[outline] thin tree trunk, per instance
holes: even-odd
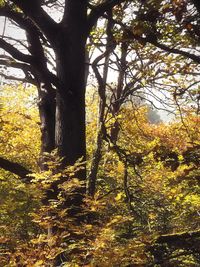
[[[118,114],[121,106],[121,102],[120,99],[122,95],[124,85],[124,81],[126,68],[126,61],[127,51],[128,47],[126,43],[122,43],[121,48],[121,56],[119,64],[119,72],[117,88],[115,97],[115,101],[113,105],[113,115],[115,118]],[[111,130],[111,139],[114,144],[116,144],[117,141],[120,128],[117,118]]]
[[[89,175],[88,180],[88,195],[94,197],[94,196],[96,189],[96,183],[98,170],[100,162],[102,155],[102,150],[104,131],[104,127],[105,129],[104,122],[105,104],[105,102],[101,100],[100,101],[100,105],[99,103],[100,108],[98,132],[96,140],[96,147],[94,152]]]
[[[48,88],[42,87],[45,85],[40,84],[40,87],[38,88],[39,100],[38,104],[41,126],[41,147],[40,166],[41,170],[45,170],[46,169],[45,162],[45,158],[43,154],[45,152],[46,152],[50,153],[55,147],[55,110],[56,106],[55,99],[55,93],[52,88]]]
[[[112,20],[108,20],[106,32],[107,32],[107,40],[106,49],[105,53],[97,58],[93,64],[93,69],[95,73],[98,83],[98,88],[100,100],[99,106],[99,110],[98,129],[97,128],[98,134],[97,132],[96,147],[93,156],[91,167],[88,179],[88,194],[93,197],[95,193],[97,176],[99,166],[102,155],[101,150],[102,150],[103,140],[105,129],[104,121],[106,104],[106,85],[108,72],[110,55],[112,51],[115,46],[113,43],[112,31],[111,30],[113,25]],[[102,78],[97,68],[97,63],[101,60],[104,55],[105,59],[103,72],[103,76]],[[112,13],[109,13],[108,16],[112,17]]]

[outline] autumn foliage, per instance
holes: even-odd
[[[117,118],[121,126],[121,130],[118,143],[114,145],[111,141],[104,142],[103,153],[97,179],[97,189],[94,199],[86,196],[80,212],[74,217],[70,215],[70,207],[66,208],[63,203],[75,193],[77,188],[82,186],[75,174],[81,167],[82,162],[77,162],[74,166],[68,167],[61,172],[56,172],[61,161],[55,151],[46,155],[48,170],[40,172],[37,168],[37,159],[39,155],[39,142],[38,115],[35,103],[34,89],[17,86],[16,94],[12,94],[12,88],[5,86],[3,96],[7,99],[0,108],[2,113],[1,126],[2,155],[13,161],[18,162],[32,170],[30,184],[24,184],[17,176],[1,170],[1,227],[1,266],[51,266],[57,257],[61,256],[65,266],[129,266],[152,266],[156,259],[158,253],[172,265],[191,266],[199,261],[196,255],[198,248],[193,249],[187,244],[182,248],[177,244],[179,236],[174,242],[157,244],[160,238],[182,232],[198,233],[199,217],[198,213],[200,200],[199,195],[199,118],[188,109],[183,118],[184,124],[179,120],[166,124],[149,124],[147,114],[147,108],[142,107],[134,111],[128,106],[123,108]],[[88,165],[91,160],[96,128],[95,115],[95,103],[88,108],[87,138],[89,143],[88,150]],[[67,181],[59,185],[60,192],[57,200],[52,200],[48,205],[44,203],[45,195],[52,184],[61,177],[67,177]],[[110,129],[115,120],[109,118],[107,128]],[[30,101],[22,102],[21,97],[24,93]],[[83,216],[85,220],[77,224],[78,216]],[[59,229],[55,235],[52,229]],[[15,131],[21,131],[18,136]],[[163,245],[167,251],[163,252]],[[93,116],[94,120],[88,120]]]
[[[199,85],[200,43],[200,2],[196,0],[50,0],[36,1],[12,0],[0,0],[0,17],[3,24],[3,30],[0,36],[0,157],[0,267],[90,267],[178,267],[200,266],[200,89]]]

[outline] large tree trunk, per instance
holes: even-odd
[[[64,46],[64,51],[57,55],[57,60],[58,74],[60,82],[61,83],[56,95],[56,116],[55,135],[56,147],[58,148],[59,156],[64,157],[64,162],[71,165],[75,163],[75,161],[82,157],[85,161],[85,108],[85,92],[84,69],[84,49],[79,57],[75,52],[70,51],[69,54],[75,54],[67,57],[64,56],[64,52],[67,50],[71,50],[66,46]]]
[[[69,165],[73,165],[78,159],[82,159],[84,163],[86,159],[86,144],[85,121],[85,58],[86,36],[86,1],[82,0],[74,0],[72,1],[68,1],[66,8],[62,26],[59,33],[57,45],[54,50],[56,57],[57,76],[59,81],[59,86],[56,93],[56,113],[55,136],[55,145],[58,150],[58,155],[63,158],[63,168]],[[75,173],[75,177],[85,182],[83,187],[74,189],[73,194],[65,195],[65,203],[63,203],[63,207],[68,209],[68,215],[73,217],[78,224],[84,220],[84,216],[81,213],[84,194],[86,193],[86,164],[83,163],[82,169]],[[55,266],[59,266],[61,263],[61,255],[55,258]],[[57,187],[53,190],[55,195],[59,193],[59,189]]]
[[[54,48],[56,59],[57,76],[59,81],[59,85],[56,92],[56,108],[55,131],[55,146],[58,150],[58,155],[63,158],[61,169],[69,165],[74,165],[75,162],[80,159],[85,162],[86,158],[85,121],[85,57],[86,35],[86,1],[75,0],[68,2],[62,24],[61,25]],[[84,185],[81,189],[77,189],[73,198],[66,199],[66,205],[71,206],[76,206],[75,210],[79,210],[86,188]],[[82,169],[75,174],[75,177],[86,183],[86,164],[83,163]],[[51,197],[56,197],[59,192],[57,186],[55,186],[53,196],[51,193]],[[61,177],[61,182],[63,181]]]
[[[56,97],[56,116],[55,135],[56,146],[58,149],[60,156],[65,158],[64,163],[69,164],[73,164],[81,157],[85,160],[86,151],[85,136],[85,56],[86,34],[86,1],[74,0],[76,1],[69,1],[66,5],[66,9],[59,35],[58,34],[57,44],[55,48],[57,69],[57,74],[59,82],[59,86]],[[85,176],[79,178],[85,179]]]
[[[85,43],[81,40],[67,40],[69,39],[61,41],[62,45],[56,52],[57,62],[57,74],[60,82],[60,86],[57,91],[56,98],[56,114],[55,137],[55,141],[60,157],[64,157],[64,165],[73,165],[77,160],[81,158],[85,160],[86,155],[85,132],[85,74],[84,70],[85,66]],[[82,178],[80,179],[85,179],[85,173]],[[81,41],[83,45],[79,45]]]

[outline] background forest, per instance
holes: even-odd
[[[65,267],[88,266],[101,267],[156,266],[200,266],[200,88],[199,84],[200,42],[200,2],[196,0],[107,0],[103,1],[69,0],[36,0],[30,3],[24,0],[0,1],[0,12],[2,29],[0,39],[0,76],[1,80],[0,127],[0,266],[60,266]]]

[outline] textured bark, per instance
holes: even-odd
[[[56,116],[55,135],[55,139],[56,147],[58,148],[59,156],[64,157],[64,163],[72,165],[81,157],[85,160],[85,103],[84,93],[85,91],[84,74],[81,78],[80,72],[76,72],[72,73],[70,68],[74,68],[64,62],[60,62],[56,65],[62,70],[64,69],[64,73],[58,71],[58,75],[60,76],[60,80],[62,84],[56,94]],[[81,65],[81,62],[78,63]]]

